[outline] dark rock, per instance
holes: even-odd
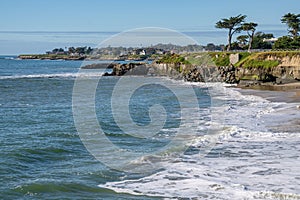
[[[219,73],[221,78],[221,81],[227,83],[232,84],[239,83],[239,79],[236,76],[236,68],[232,65],[230,66],[222,66],[218,68]]]
[[[87,65],[80,67],[83,69],[106,69],[104,68],[112,69],[116,63],[96,63],[88,65]]]
[[[128,63],[126,64],[114,64],[113,67],[113,71],[111,75],[115,76],[132,75],[147,75],[150,67],[149,67],[144,63]]]

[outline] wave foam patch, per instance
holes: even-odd
[[[142,195],[169,198],[188,198],[211,199],[289,199],[298,199],[300,189],[299,165],[298,167],[300,149],[299,144],[300,138],[291,138],[292,140],[282,141],[281,135],[276,135],[270,134],[266,136],[262,132],[260,135],[256,132],[251,132],[252,139],[248,139],[247,132],[236,128],[228,128],[223,134],[223,138],[219,138],[219,142],[206,157],[199,159],[199,155],[186,155],[176,161],[165,163],[165,170],[156,173],[136,180],[127,180],[116,182],[109,182],[105,184],[99,185],[99,187],[110,189],[120,193],[127,193],[135,195]],[[273,140],[275,136],[277,139]]]
[[[93,77],[98,77],[103,75],[105,73],[103,72],[94,72],[92,73],[65,73],[47,74],[36,74],[22,75],[4,76],[0,76],[0,79],[24,79],[41,78],[69,78],[84,77],[88,77],[86,78]]]
[[[177,159],[164,164],[165,170],[156,173],[136,180],[127,180],[116,182],[109,182],[105,184],[99,185],[99,187],[107,188],[117,192],[158,197],[171,198],[223,199],[300,199],[300,177],[299,173],[300,169],[300,134],[297,132],[273,132],[268,130],[268,126],[273,123],[268,117],[273,117],[280,113],[279,118],[288,115],[298,116],[290,109],[291,105],[270,102],[262,98],[251,95],[243,95],[237,91],[231,88],[221,88],[216,84],[204,84],[210,87],[212,98],[226,102],[214,107],[217,111],[226,113],[226,119],[224,120],[223,129],[217,129],[221,124],[209,122],[205,123],[221,132],[218,136],[218,142],[207,156],[201,157],[196,154],[187,154]],[[200,149],[207,141],[203,135],[191,145],[194,150]]]

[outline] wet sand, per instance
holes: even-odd
[[[243,94],[248,95],[254,95],[262,97],[270,101],[275,102],[297,103],[299,103],[299,107],[300,105],[300,82],[298,83],[294,83],[278,85],[257,85],[249,87],[242,87],[238,86],[236,86],[242,90],[238,90]]]

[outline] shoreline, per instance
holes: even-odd
[[[261,97],[268,100],[272,102],[276,102],[295,103],[299,103],[299,107],[300,105],[300,82],[295,82],[297,83],[291,83],[276,85],[267,84],[263,85],[255,85],[247,87],[239,85],[236,86],[242,94],[249,95],[253,95]]]
[[[278,133],[286,132],[293,133],[298,133],[300,129],[300,118],[299,120],[300,112],[300,83],[288,83],[290,84],[274,85],[264,85],[247,87],[243,87],[237,86],[238,91],[243,95],[252,95],[260,97],[274,103],[286,103],[286,106],[282,107],[283,109],[277,111],[272,114],[279,117],[284,116],[289,115],[290,117],[288,119],[282,118],[278,124],[271,126],[267,127],[271,132]]]

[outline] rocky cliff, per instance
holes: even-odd
[[[300,52],[266,52],[262,53],[258,53],[250,56],[243,61],[239,63],[236,71],[236,75],[239,79],[244,80],[254,80],[266,82],[286,83],[300,81]]]
[[[256,53],[248,54],[239,59],[239,54],[234,54],[226,53],[218,57],[224,60],[224,55],[228,56],[229,64],[226,66],[217,66],[211,63],[204,65],[195,65],[186,62],[182,63],[169,63],[155,62],[152,64],[139,63],[117,64],[113,65],[113,71],[111,75],[117,76],[128,75],[151,75],[168,76],[177,79],[182,79],[193,82],[224,82],[232,84],[242,81],[262,82],[287,83],[300,81],[300,52],[264,52],[262,53]],[[234,58],[234,64],[230,61]],[[195,57],[199,58],[199,55]]]

